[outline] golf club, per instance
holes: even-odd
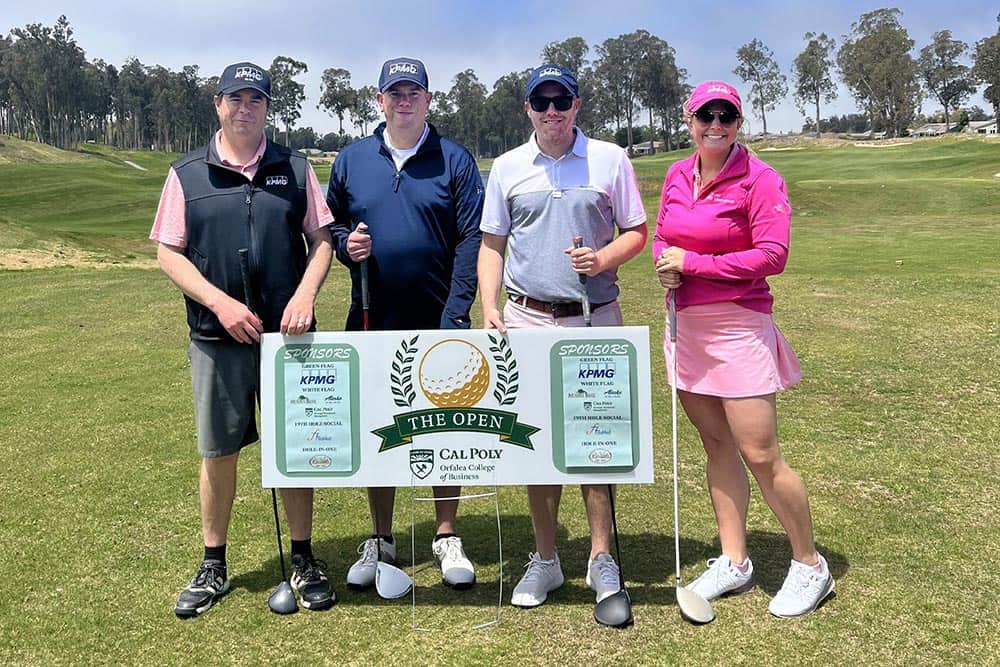
[[[587,279],[587,275],[581,272],[578,276],[580,282],[583,287],[583,297],[581,301],[582,312],[586,327],[591,327],[591,315],[589,297],[586,289]],[[573,236],[573,242],[574,248],[581,248],[583,244],[583,240],[582,236]]]
[[[276,490],[272,487],[271,492],[282,580],[275,588],[268,600],[268,606],[272,612],[283,615],[298,612],[298,604],[293,590],[287,577],[283,552],[280,523],[277,505]],[[245,302],[250,311],[256,313],[253,301],[251,288],[248,253],[248,249],[242,248],[238,250]],[[255,355],[259,353],[259,346],[254,344]]]
[[[370,299],[369,286],[368,261],[367,258],[360,261],[361,288],[363,315],[363,331],[369,331],[369,321]],[[354,229],[358,231],[356,227],[364,222],[359,220]],[[367,234],[364,230],[358,233]]]
[[[384,599],[398,599],[408,594],[412,588],[412,580],[407,574],[397,567],[381,560],[381,537],[376,535],[377,547],[377,558],[375,584],[378,595]]]
[[[673,461],[674,530],[675,554],[675,587],[676,597],[681,616],[692,623],[703,624],[711,622],[715,617],[714,611],[710,603],[699,595],[683,587],[681,578],[679,524],[678,459],[677,361],[676,346],[677,332],[675,290],[670,288],[668,296],[668,315],[670,334],[671,366],[672,445]]]
[[[618,568],[620,590],[597,603],[594,613],[595,620],[600,624],[612,627],[625,627],[632,624],[634,620],[632,612],[631,600],[625,585],[620,552],[613,485],[608,484],[607,489],[611,510],[612,523]],[[592,326],[589,296],[586,291],[587,275],[580,272],[578,278],[585,291],[581,303],[583,316],[586,328]],[[582,236],[574,236],[573,241],[574,248],[580,248],[583,244]]]
[[[614,498],[613,487],[610,483],[607,487],[610,502],[613,532],[617,560],[619,568],[619,580],[620,590],[597,603],[594,614],[595,620],[600,624],[611,627],[620,628],[632,625],[634,621],[630,597],[626,588],[622,567]]]
[[[397,567],[381,560],[381,537],[376,534],[377,546],[377,555],[375,585],[378,595],[385,599],[397,599],[409,593],[412,588],[412,580],[407,574]],[[360,261],[361,289],[363,316],[363,330],[367,332],[370,326],[369,316],[370,304],[370,298],[368,272],[368,262],[367,258]]]

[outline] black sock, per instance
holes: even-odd
[[[450,532],[445,533],[437,533],[434,539],[434,541],[451,537],[457,537],[456,533]]]
[[[304,540],[291,540],[291,553],[293,556],[297,554],[303,556],[307,561],[313,558],[311,546],[311,538]]]
[[[379,535],[374,533],[371,535],[371,539],[382,539],[380,540],[389,544],[394,544],[394,539],[392,535]]]
[[[221,562],[225,567],[226,563],[226,544],[221,544],[223,545],[210,547],[206,545],[204,548],[204,560],[212,560]]]

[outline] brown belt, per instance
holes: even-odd
[[[560,302],[546,302],[537,300],[527,296],[516,295],[510,295],[510,301],[527,308],[552,315],[554,318],[575,317],[582,316],[583,312],[581,303],[576,301]],[[612,301],[598,303],[591,303],[591,312],[612,302]]]

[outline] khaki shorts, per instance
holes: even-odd
[[[199,452],[205,459],[231,455],[259,439],[256,421],[256,412],[259,399],[259,375],[258,346],[231,342],[219,342],[192,340],[189,346],[189,357],[191,366],[198,448]]]

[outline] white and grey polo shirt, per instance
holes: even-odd
[[[645,224],[646,217],[632,166],[624,150],[615,144],[587,138],[577,127],[575,141],[570,151],[557,159],[540,152],[533,134],[528,142],[498,157],[493,164],[486,189],[481,231],[508,237],[503,283],[509,293],[549,302],[578,301],[581,297],[581,284],[563,250],[571,246],[573,236],[583,236],[584,245],[597,249],[607,246],[615,237],[616,229],[624,230]],[[618,297],[617,272],[612,269],[590,278],[587,285],[589,300],[598,304]]]

